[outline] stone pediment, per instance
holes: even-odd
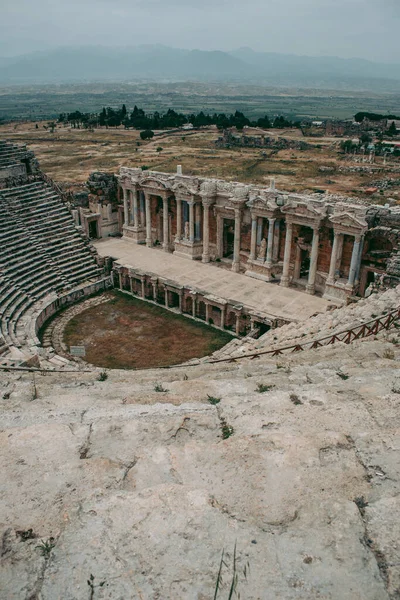
[[[170,184],[166,181],[158,179],[154,177],[145,177],[140,180],[140,184],[142,187],[146,187],[162,191],[167,191],[171,189],[171,188]]]
[[[339,214],[335,214],[329,218],[329,221],[335,225],[345,228],[357,229],[360,230],[367,229],[368,225],[365,220],[352,214],[347,212],[344,212]]]
[[[249,201],[247,202],[247,206],[250,208],[264,210],[273,210],[277,208],[276,199],[276,194],[269,192],[263,194],[259,194],[251,196]]]
[[[309,219],[313,221],[317,219],[320,220],[326,216],[326,208],[322,207],[318,209],[310,203],[301,203],[297,202],[289,201],[289,203],[282,207],[281,210],[284,214],[291,215],[295,217],[299,217],[303,219]]]
[[[198,194],[198,189],[197,187],[185,185],[181,182],[177,182],[172,186],[172,190],[173,190],[176,196],[181,196],[185,197],[192,196]]]

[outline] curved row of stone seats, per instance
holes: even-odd
[[[373,294],[369,297],[361,299],[356,303],[316,315],[303,323],[290,323],[279,328],[268,331],[258,339],[234,340],[229,346],[218,351],[212,356],[216,358],[228,358],[239,357],[244,354],[254,353],[302,344],[320,339],[354,328],[371,321],[400,307],[400,285],[395,288]]]
[[[100,279],[101,273],[88,244],[77,230],[69,210],[60,197],[49,184],[42,181],[35,181],[24,185],[0,190],[0,340],[4,339],[4,344],[0,344],[0,354],[4,346],[22,347],[27,338],[25,324],[30,310],[48,296],[61,294],[85,282]]]
[[[26,145],[17,145],[10,142],[4,141],[0,141],[0,166],[6,166],[18,163],[25,158],[27,151]]]

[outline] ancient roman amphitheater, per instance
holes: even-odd
[[[90,177],[86,194],[72,198],[41,172],[33,154],[24,147],[0,141],[0,265],[1,522],[2,526],[0,597],[9,600],[139,600],[278,599],[375,600],[400,598],[400,375],[399,371],[400,261],[400,212],[396,207],[368,206],[354,199],[289,194],[276,189],[273,180],[267,189],[190,176],[152,172],[122,167],[118,176],[96,173]],[[231,335],[231,341],[213,354],[166,368],[103,371],[78,358],[65,343],[64,331],[72,317],[104,301],[112,288]]]

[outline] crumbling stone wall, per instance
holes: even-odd
[[[118,185],[117,180],[114,174],[103,172],[92,172],[86,184],[88,191],[88,200],[91,201],[101,202],[101,204],[112,204],[116,207],[118,203]]]
[[[257,136],[249,136],[244,134],[235,136],[231,130],[225,130],[222,136],[217,139],[216,144],[217,148],[246,147],[261,148],[265,149],[282,150],[292,149],[293,150],[306,150],[312,146],[302,141],[288,139],[280,137],[269,137],[261,135]]]

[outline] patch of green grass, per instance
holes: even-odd
[[[155,392],[159,392],[163,393],[168,392],[168,390],[164,388],[162,384],[158,384],[158,383],[154,385],[154,390]]]
[[[274,385],[268,385],[261,383],[260,382],[257,386],[256,391],[260,393],[264,393],[269,391],[275,387]]]
[[[42,540],[39,545],[35,547],[40,550],[43,557],[48,558],[52,550],[55,546],[55,540],[52,536],[47,540]]]
[[[221,400],[221,398],[212,396],[207,394],[207,399],[210,404],[215,405],[219,404]]]
[[[227,439],[233,435],[234,433],[234,428],[230,425],[227,422],[224,418],[220,418],[220,424],[222,436],[222,439]]]
[[[293,404],[296,405],[302,405],[302,402],[297,394],[293,393],[290,394],[290,399]]]
[[[101,371],[97,379],[99,380],[97,381],[103,382],[107,380],[108,379],[108,375],[106,371],[102,370],[104,371]]]

